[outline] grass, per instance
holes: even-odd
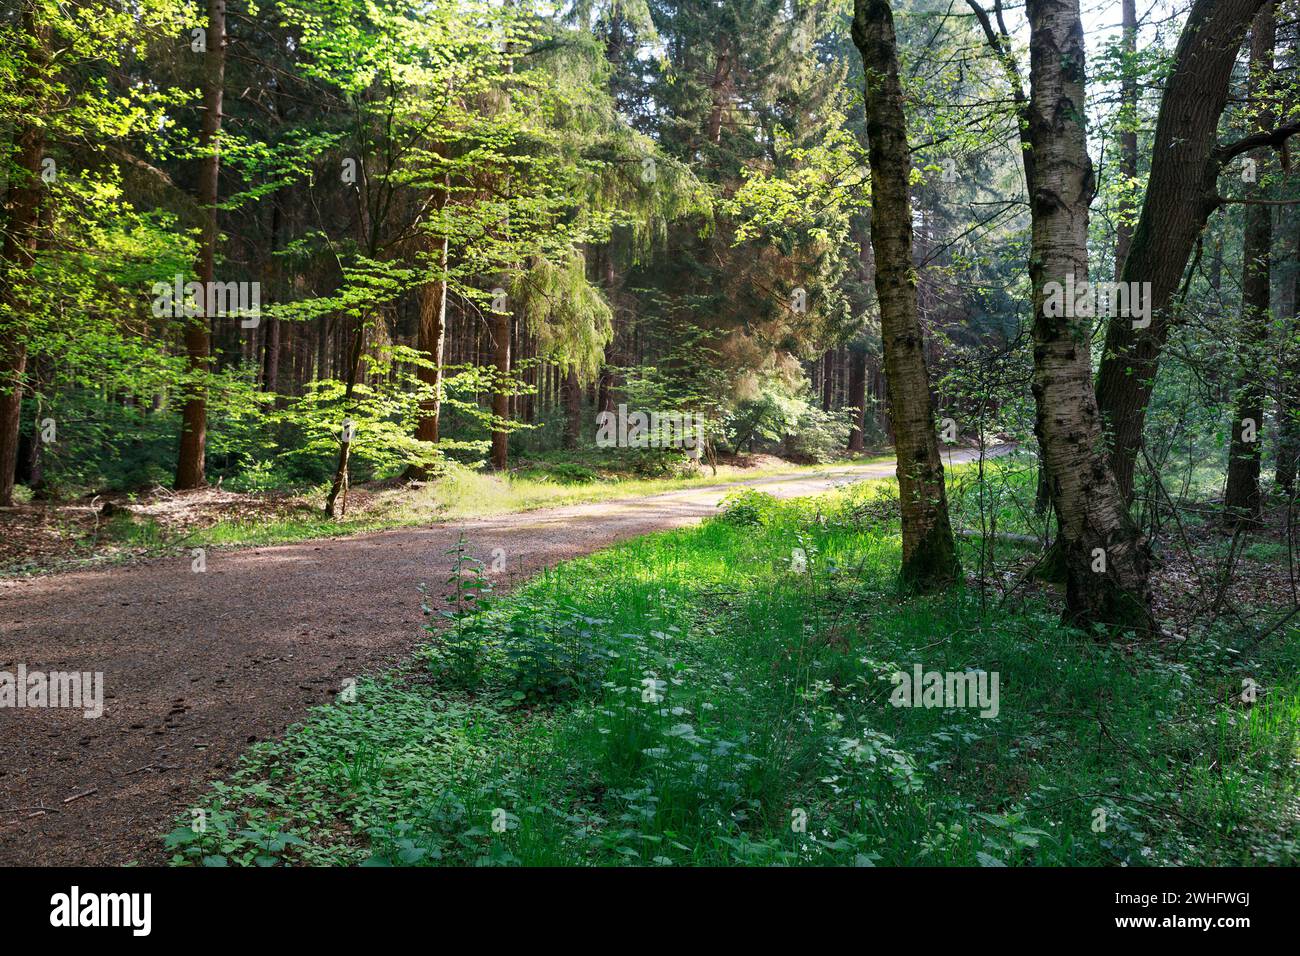
[[[108,519],[102,531],[103,536],[114,543],[125,547],[151,549],[163,547],[167,544],[165,531],[157,521],[147,517],[138,519],[128,512],[119,512]]]
[[[365,680],[279,739],[253,748],[232,777],[213,787],[198,818],[186,817],[166,839],[174,862],[196,864],[549,865],[902,864],[1007,865],[1294,864],[1300,859],[1296,836],[1300,694],[1300,645],[1295,629],[1254,646],[1214,629],[1195,631],[1176,647],[1104,645],[1060,626],[1052,609],[1033,601],[1012,614],[960,587],[938,597],[903,600],[895,587],[900,548],[886,482],[781,504],[751,489],[737,493],[722,516],[695,528],[648,536],[551,570],[496,601],[489,576],[462,553],[447,555],[452,606],[409,666]],[[917,665],[928,671],[998,674],[998,716],[986,718],[974,707],[896,707],[892,675]],[[1003,527],[1016,528],[1033,481],[1020,475],[990,505]],[[957,519],[972,526],[971,494],[956,494]]]

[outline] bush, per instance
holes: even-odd
[[[846,446],[854,415],[846,409],[826,413],[806,395],[785,395],[769,388],[756,398],[740,401],[726,422],[725,438],[737,452],[745,448],[766,448],[779,451],[789,458],[820,463],[831,459]]]
[[[778,505],[777,499],[770,495],[751,488],[741,488],[728,493],[719,504],[721,511],[719,519],[727,523],[738,526],[762,526],[768,524],[772,518]]]
[[[462,535],[455,546],[445,553],[453,555],[452,571],[446,579],[448,608],[435,611],[426,601],[422,603],[422,612],[428,617],[442,617],[450,623],[441,630],[430,623],[424,629],[436,638],[430,649],[430,670],[451,686],[467,690],[477,689],[482,680],[492,635],[486,614],[490,607],[491,582],[485,577],[483,563],[467,553],[467,541]]]

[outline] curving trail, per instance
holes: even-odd
[[[227,773],[248,744],[280,734],[312,706],[330,700],[344,679],[401,661],[421,639],[419,583],[439,581],[446,574],[446,552],[463,532],[479,556],[504,548],[507,584],[556,563],[634,536],[694,523],[713,513],[727,491],[746,484],[782,498],[819,493],[839,484],[894,475],[891,462],[683,490],[663,494],[275,547],[208,552],[206,573],[193,573],[188,554],[104,570],[84,571],[0,583],[0,671],[103,671],[105,707],[100,719],[85,719],[80,710],[0,708],[0,865],[107,865],[163,860],[156,838],[212,779]],[[946,464],[969,461],[975,452],[962,449],[945,455]]]

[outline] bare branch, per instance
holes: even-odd
[[[1300,120],[1271,130],[1258,132],[1239,139],[1232,143],[1218,146],[1214,152],[1216,160],[1222,165],[1239,155],[1255,149],[1264,148],[1282,149],[1290,137],[1300,133]]]

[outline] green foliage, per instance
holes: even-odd
[[[853,410],[848,408],[825,412],[805,394],[786,392],[778,382],[768,381],[757,395],[739,401],[734,410],[723,418],[722,436],[737,452],[760,444],[778,448],[790,459],[818,463],[830,460],[845,447],[853,419]]]
[[[809,402],[799,412],[785,444],[786,454],[791,460],[821,463],[830,461],[845,448],[854,413],[853,409],[841,409],[828,412]]]
[[[777,498],[752,488],[741,488],[729,492],[719,504],[721,521],[740,527],[750,527],[764,525],[769,521],[777,506]]]
[[[306,846],[305,840],[291,833],[282,833],[277,830],[262,830],[249,827],[232,829],[232,815],[218,811],[209,816],[201,814],[188,826],[179,827],[163,838],[164,846],[174,851],[173,863],[185,862],[208,867],[225,867],[231,865],[273,866],[280,862],[285,851]]]
[[[441,617],[451,623],[446,629],[437,629],[427,624],[425,629],[436,636],[429,657],[430,669],[436,675],[448,681],[451,686],[467,690],[475,689],[481,682],[492,631],[484,616],[491,606],[489,596],[493,586],[484,571],[484,563],[469,554],[467,542],[463,534],[455,546],[446,553],[453,555],[452,570],[445,582],[449,588],[446,598],[447,607],[435,610],[426,602],[421,605],[424,615]]]
[[[510,700],[526,705],[567,700],[590,692],[605,675],[607,665],[619,656],[610,642],[606,628],[609,620],[588,616],[580,609],[549,603],[526,610],[515,608],[498,628],[506,664],[503,680],[504,691]]]
[[[548,466],[546,473],[554,479],[563,482],[577,484],[585,484],[599,480],[599,475],[589,467],[573,462],[560,462]]]

